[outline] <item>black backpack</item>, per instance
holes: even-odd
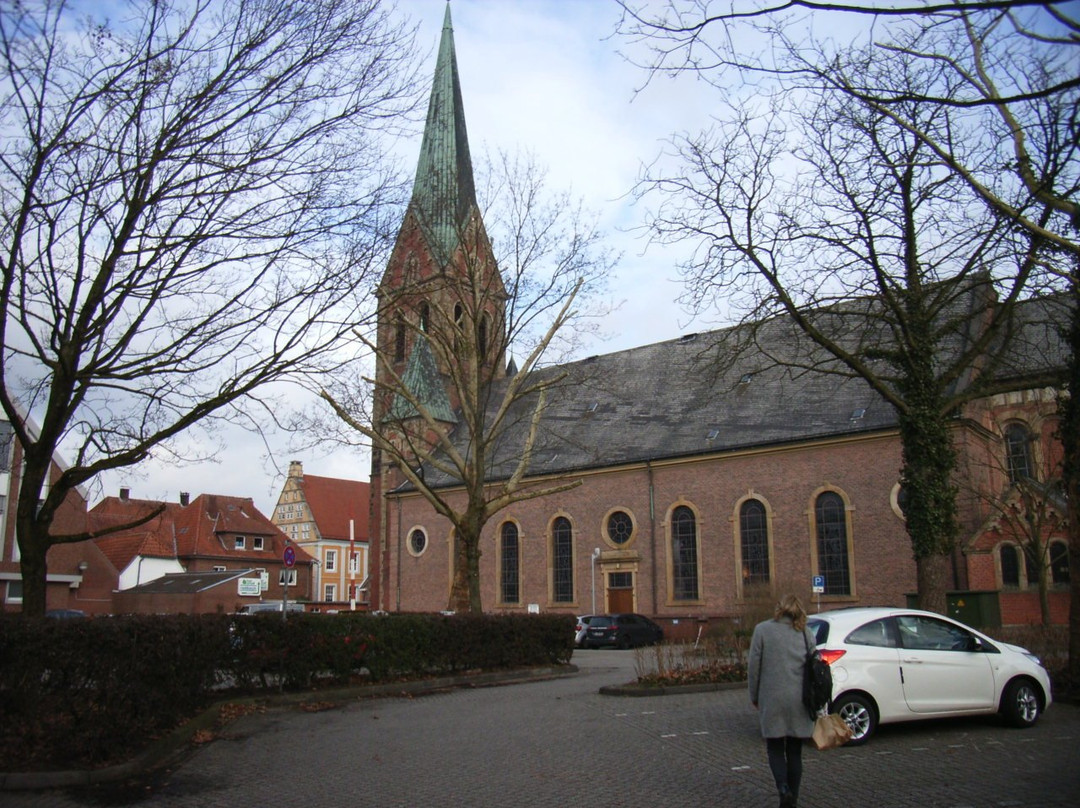
[[[807,656],[804,667],[803,702],[811,718],[815,718],[823,708],[827,713],[831,707],[832,681],[831,669],[828,663],[824,661],[816,651],[811,649],[804,630],[803,635],[807,650]]]

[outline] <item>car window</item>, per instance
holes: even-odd
[[[815,642],[818,646],[824,643],[828,640],[830,626],[828,622],[823,620],[818,620],[810,619],[807,624],[815,636]]]
[[[866,624],[854,630],[846,637],[845,642],[849,644],[882,647],[896,647],[896,643],[890,630],[887,619],[879,619]]]
[[[623,625],[636,625],[637,621],[635,617],[631,615],[623,615],[618,618],[619,623]]]
[[[904,648],[919,650],[971,651],[976,649],[974,636],[959,626],[929,617],[910,615],[896,617],[901,642]]]
[[[603,617],[593,617],[589,624],[589,627],[602,627],[607,626],[612,624],[613,622],[611,618]]]

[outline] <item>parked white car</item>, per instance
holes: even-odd
[[[865,743],[879,724],[942,717],[1000,713],[1008,723],[1018,727],[1031,727],[1052,701],[1050,679],[1039,658],[1025,649],[995,640],[959,622],[935,613],[895,608],[849,608],[813,614],[807,622],[816,635],[819,653],[830,664],[833,680],[833,712],[840,714],[855,732],[851,744]]]

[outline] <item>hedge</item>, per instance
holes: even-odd
[[[568,663],[573,650],[573,617],[545,615],[374,615],[352,612],[338,615],[290,614],[284,622],[279,614],[128,616],[66,621],[8,615],[0,617],[0,760],[5,771],[95,767],[126,759],[217,700],[235,694],[253,694],[521,667]]]

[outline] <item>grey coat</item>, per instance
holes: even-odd
[[[807,654],[807,641],[811,650],[815,645],[814,635],[807,629],[803,634],[793,629],[791,618],[783,617],[778,620],[769,620],[758,624],[754,629],[748,661],[748,682],[750,699],[759,709],[762,736],[766,738],[789,737],[808,738],[812,734],[813,723],[802,701],[804,667]]]

